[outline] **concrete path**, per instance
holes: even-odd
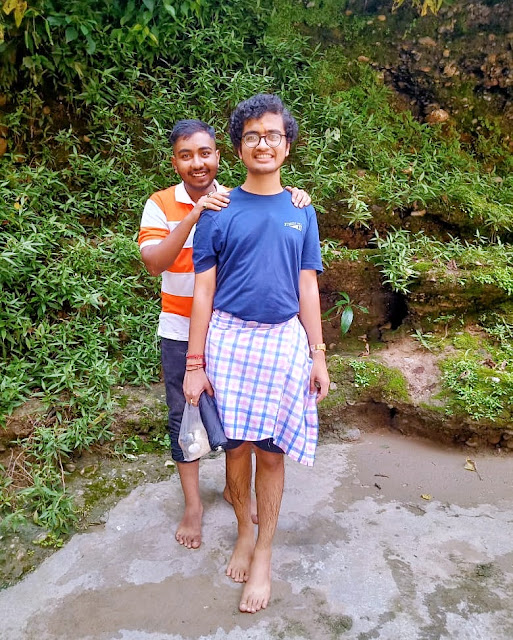
[[[233,511],[220,497],[224,482],[224,457],[204,460],[201,470],[205,506],[204,543],[199,551],[190,551],[178,546],[173,537],[182,502],[177,475],[165,482],[141,486],[111,510],[106,524],[76,536],[19,584],[0,593],[0,639],[5,640],[170,640],[192,639],[231,640],[327,640],[339,638],[359,640],[511,640],[513,634],[513,457],[445,449],[392,434],[364,434],[360,442],[320,445],[314,470],[287,461],[286,489],[275,545],[272,601],[267,610],[254,615],[237,612],[241,588],[223,575],[235,536]],[[477,472],[464,470],[466,456],[475,460]]]

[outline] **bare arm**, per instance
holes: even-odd
[[[188,353],[194,355],[200,355],[204,354],[207,331],[212,313],[214,296],[216,288],[216,266],[195,276],[194,296],[191,317],[188,349]],[[209,395],[213,395],[213,390],[204,370],[200,368],[193,371],[186,371],[183,387],[185,397],[188,402],[192,400],[194,404],[198,403],[201,393],[205,390]]]
[[[144,247],[141,251],[141,257],[151,276],[157,276],[170,267],[174,263],[183,247],[192,229],[197,222],[204,208],[204,204],[207,204],[209,209],[218,211],[227,206],[229,199],[228,194],[216,192],[209,196],[202,196],[190,212],[176,227],[167,237],[158,244],[155,244]]]
[[[299,287],[300,292],[299,301],[299,318],[306,332],[308,339],[310,345],[323,343],[322,334],[320,303],[316,271],[312,270],[300,270]],[[314,393],[317,388],[317,401],[319,402],[326,397],[329,389],[329,376],[326,365],[325,355],[325,351],[315,351],[311,353],[313,364],[310,379],[310,392]]]

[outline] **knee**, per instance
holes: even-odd
[[[247,442],[242,444],[234,449],[229,449],[225,451],[226,455],[227,461],[237,461],[241,459],[251,455],[251,443]]]
[[[264,469],[269,472],[278,472],[283,470],[284,466],[284,458],[283,454],[265,451],[256,449],[257,467]]]

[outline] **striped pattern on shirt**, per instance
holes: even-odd
[[[313,466],[318,433],[318,421],[316,395],[309,392],[309,381],[312,362],[309,356],[309,347],[306,334],[297,316],[281,324],[268,324],[242,320],[228,313],[215,310],[212,316],[208,331],[205,351],[207,375],[213,387],[221,420],[227,437],[235,440],[256,441],[273,438],[275,444],[293,459],[307,466]]]

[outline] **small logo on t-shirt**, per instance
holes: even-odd
[[[298,222],[286,222],[285,221],[284,226],[293,228],[299,231],[302,231],[302,223]]]

